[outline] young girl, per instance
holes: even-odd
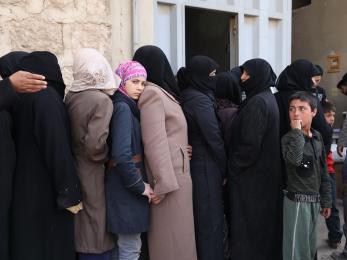
[[[126,260],[134,260],[139,258],[141,250],[141,233],[147,231],[149,227],[149,204],[150,198],[153,192],[146,180],[143,158],[143,149],[141,139],[140,118],[140,114],[137,106],[137,102],[144,88],[147,75],[146,70],[139,62],[129,61],[122,64],[117,68],[116,73],[121,79],[120,87],[113,97],[113,101],[114,109],[110,127],[110,138],[109,142],[110,150],[110,158],[108,165],[106,183],[107,216],[108,230],[112,233],[117,235],[117,243],[118,247],[114,251],[113,259]]]

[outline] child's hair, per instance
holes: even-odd
[[[332,112],[336,112],[336,108],[334,104],[332,102],[328,101],[327,101],[323,103],[323,112],[326,113]]]
[[[294,100],[300,100],[300,101],[309,103],[311,110],[313,110],[317,108],[317,98],[310,93],[305,91],[300,91],[291,95],[289,99],[289,104]]]

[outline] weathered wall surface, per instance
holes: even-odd
[[[57,55],[66,83],[69,84],[72,79],[71,69],[74,51],[82,47],[90,47],[98,49],[111,63],[112,51],[111,30],[112,32],[110,1],[114,1],[118,2],[119,0],[26,0],[0,0],[0,56],[15,50],[31,51],[38,50],[48,50]]]
[[[339,127],[342,122],[342,111],[347,111],[347,97],[341,94],[336,87],[338,82],[347,70],[347,47],[346,42],[347,38],[346,34],[347,14],[345,11],[347,8],[347,1],[333,0],[315,0],[308,6],[294,11],[292,21],[293,25],[292,38],[292,59],[305,58],[311,61],[315,64],[320,64],[325,71],[327,67],[327,56],[333,54],[337,54],[341,56],[341,70],[337,73],[324,73],[321,84],[326,90],[328,98],[334,102],[337,108],[336,122],[335,127]]]

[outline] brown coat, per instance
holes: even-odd
[[[142,94],[138,103],[140,109],[141,117],[142,141],[143,139],[146,166],[148,178],[156,194],[166,196],[158,205],[151,205],[150,220],[150,229],[148,233],[149,254],[151,260],[197,260],[194,229],[192,197],[192,186],[187,148],[188,142],[186,121],[180,105],[170,94],[161,88],[149,82]]]
[[[75,216],[75,246],[77,252],[86,253],[102,253],[114,247],[114,242],[111,236],[106,231],[106,215],[105,198],[104,175],[105,173],[104,164],[107,159],[108,151],[106,141],[109,131],[109,125],[113,110],[113,105],[111,99],[105,94],[98,90],[88,90],[74,93],[69,92],[66,97],[65,101],[70,118],[73,149],[76,160],[77,172],[81,182],[83,195],[83,209]]]

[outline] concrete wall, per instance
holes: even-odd
[[[347,24],[347,1],[335,0],[314,0],[312,4],[303,8],[293,11],[292,24],[292,59],[305,58],[311,61],[315,64],[320,64],[326,71],[326,56],[332,54],[341,54],[341,71],[338,73],[324,73],[321,84],[326,90],[328,98],[335,103],[337,110],[337,114],[335,127],[339,127],[342,122],[341,111],[347,111],[347,96],[342,95],[336,87],[337,83],[345,72],[347,72],[347,30],[345,25]]]

